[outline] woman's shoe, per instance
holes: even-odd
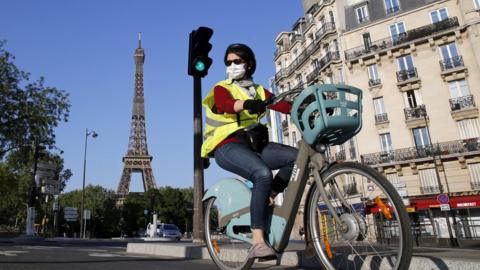
[[[260,259],[262,261],[273,260],[277,258],[277,254],[276,253],[271,247],[264,243],[260,243],[262,244],[256,244],[251,247],[249,251],[248,256],[249,259],[256,258]]]

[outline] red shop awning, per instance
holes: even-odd
[[[480,195],[472,195],[470,196],[450,196],[450,207],[455,209],[474,208],[480,208]],[[427,197],[419,198],[414,197],[410,198],[410,202],[411,206],[413,206],[417,209],[439,208],[440,204],[437,200],[437,196],[433,197]]]

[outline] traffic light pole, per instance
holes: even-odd
[[[204,190],[204,176],[203,165],[201,156],[202,134],[202,120],[201,97],[202,93],[201,90],[201,77],[197,76],[193,76],[194,104],[194,189],[193,224],[193,242],[204,243],[204,225],[203,227],[204,220],[202,199]]]

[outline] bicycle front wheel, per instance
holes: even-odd
[[[226,230],[226,227],[220,227],[218,220],[221,215],[218,210],[218,203],[215,197],[211,197],[206,203],[205,216],[205,237],[209,253],[215,264],[220,268],[224,270],[238,270],[249,269],[253,263],[255,259],[247,259],[248,251],[251,246],[251,244],[247,242],[239,240],[229,236]]]
[[[308,229],[318,256],[327,269],[407,269],[410,263],[412,251],[412,238],[409,219],[402,200],[392,185],[384,176],[373,169],[359,163],[345,162],[346,163],[335,164],[321,175],[324,186],[325,194],[332,207],[327,206],[318,186],[313,185],[308,204]],[[338,213],[339,221],[333,218],[332,212]]]

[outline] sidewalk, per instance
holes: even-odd
[[[468,249],[430,248],[419,247],[421,248],[414,248],[414,255],[410,267],[411,270],[421,269],[444,270],[456,269],[465,270],[480,270],[480,250]],[[163,256],[191,259],[211,259],[207,249],[204,245],[199,244],[182,242],[178,243],[167,243],[129,243],[127,247],[127,252]],[[309,259],[304,256],[304,243],[293,243],[288,246],[286,251],[275,261],[264,262],[263,264],[267,264],[287,266],[314,267],[319,267],[320,265],[316,259]]]

